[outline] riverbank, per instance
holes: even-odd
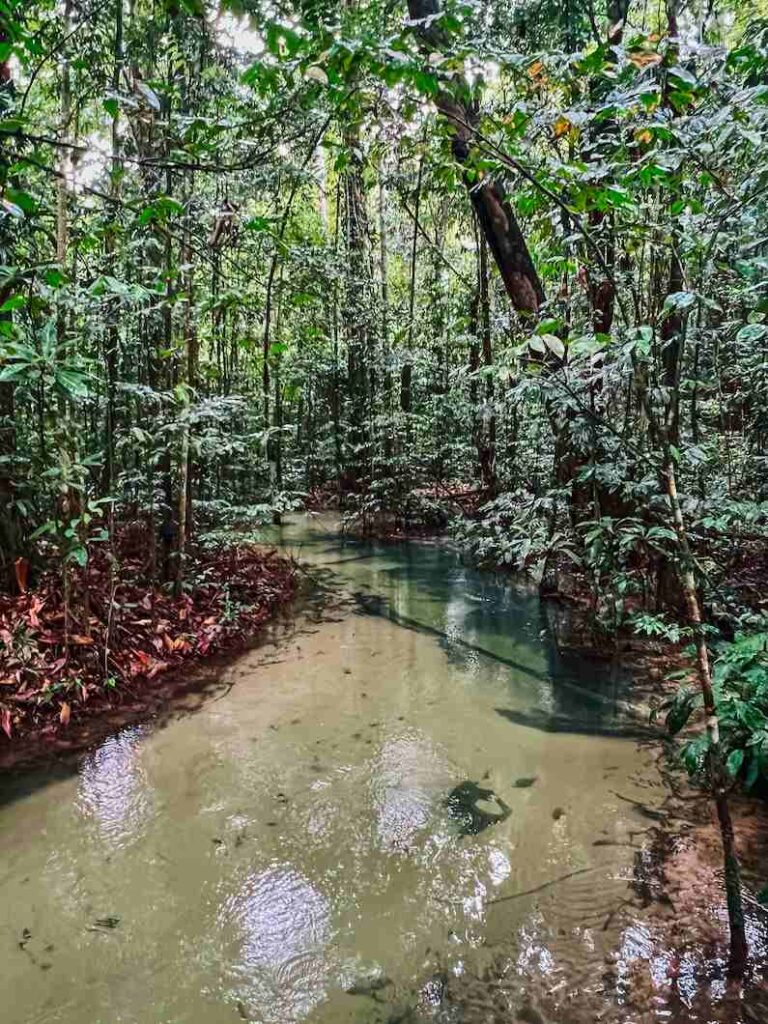
[[[94,553],[86,568],[71,570],[65,582],[60,571],[44,571],[33,587],[15,596],[0,596],[0,767],[52,752],[82,749],[116,727],[154,713],[173,696],[200,685],[200,669],[212,656],[235,652],[252,642],[282,607],[294,597],[297,587],[296,565],[273,551],[247,544],[200,551],[190,558],[186,567],[187,584],[177,596],[171,584],[150,584],[145,580],[143,559],[136,553],[111,562],[105,552]]]

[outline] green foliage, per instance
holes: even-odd
[[[463,551],[478,563],[528,572],[546,586],[569,580],[605,634],[628,628],[673,644],[688,638],[675,588],[682,562],[659,470],[671,451],[704,608],[730,631],[756,616],[755,573],[767,549],[768,372],[768,259],[765,236],[768,130],[764,23],[735,8],[727,25],[694,3],[683,47],[670,41],[663,13],[631,11],[622,38],[607,44],[607,13],[541,2],[483,11],[448,1],[430,23],[429,47],[401,4],[296,3],[123,5],[119,34],[114,4],[88,12],[88,31],[45,0],[24,8],[13,0],[1,49],[12,81],[2,94],[3,167],[0,176],[0,544],[8,556],[33,553],[41,524],[70,522],[60,507],[65,486],[92,502],[109,493],[118,519],[140,517],[153,541],[178,543],[180,508],[202,532],[259,527],[230,509],[260,509],[267,520],[305,500],[338,505],[361,530],[443,529],[450,518]],[[473,210],[491,180],[506,189],[515,223],[546,296],[536,318],[515,313]],[[452,103],[472,114],[461,141],[445,111]],[[611,317],[597,315],[608,292]]]
[[[751,788],[768,777],[768,632],[736,635],[735,640],[718,645],[714,668],[714,681],[721,737],[728,768],[731,775],[742,779],[747,787]]]
[[[768,781],[768,632],[738,634],[732,641],[719,641],[715,647],[713,681],[721,752],[727,773],[734,780],[740,780],[749,789]],[[688,726],[696,727],[696,735],[684,743],[681,752],[683,763],[692,775],[702,775],[708,768],[709,737],[697,719],[703,709],[700,689],[693,689],[686,681],[691,673],[680,671],[667,677],[672,681],[683,681],[675,693],[656,708],[655,714],[664,713],[669,735],[676,736]]]

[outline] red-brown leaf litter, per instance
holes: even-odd
[[[92,556],[87,569],[70,570],[70,628],[65,628],[63,576],[60,568],[44,571],[29,589],[17,595],[0,595],[0,752],[24,737],[56,742],[74,723],[130,704],[134,709],[149,701],[162,678],[186,663],[191,665],[216,653],[234,650],[252,640],[296,590],[295,566],[275,553],[250,544],[197,553],[185,568],[185,587],[180,596],[173,596],[171,584],[149,584],[143,575],[147,564],[137,554],[112,560],[103,549]],[[26,575],[17,569],[17,580],[25,587]]]

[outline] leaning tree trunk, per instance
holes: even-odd
[[[501,183],[488,176],[476,181],[465,174],[465,184],[478,219],[513,306],[523,316],[535,316],[544,300],[544,291],[521,230]],[[465,165],[470,161],[474,146],[474,130],[477,124],[478,112],[475,105],[459,97],[467,93],[467,83],[457,74],[452,84],[456,89],[441,88],[436,97],[436,106],[451,127],[453,155],[460,164]],[[408,0],[409,15],[416,24],[415,31],[426,53],[444,50],[449,39],[436,22],[440,12],[440,0]]]

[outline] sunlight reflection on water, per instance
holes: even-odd
[[[87,823],[95,828],[101,840],[114,847],[124,848],[138,840],[155,813],[153,791],[141,762],[144,728],[128,728],[102,743],[95,751],[85,757],[81,767],[76,805],[78,812]]]
[[[295,1021],[307,1015],[323,998],[328,982],[329,962],[325,952],[332,937],[330,901],[309,881],[288,864],[276,864],[267,870],[249,876],[238,891],[225,902],[219,914],[219,926],[225,929],[233,926],[239,937],[239,950],[230,966],[236,989],[245,1004],[258,1007],[259,1019],[278,1022]]]

